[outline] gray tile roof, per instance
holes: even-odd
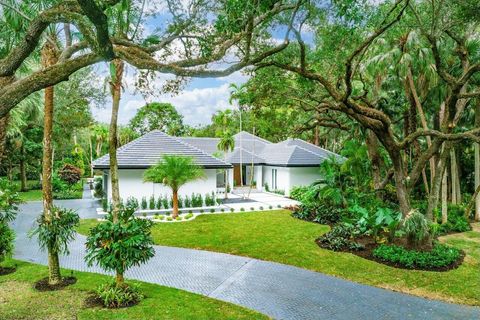
[[[160,131],[155,130],[121,147],[117,151],[117,156],[119,168],[147,168],[158,163],[162,156],[166,154],[173,155],[180,155],[193,157],[198,165],[207,168],[224,168],[231,167],[231,165],[215,157],[210,154],[179,139],[168,135]],[[106,155],[94,161],[94,168],[99,169],[109,169],[109,156]]]
[[[152,131],[144,136],[118,149],[117,154],[120,168],[145,168],[157,163],[163,154],[179,154],[193,156],[199,165],[212,168],[224,168],[241,162],[245,164],[253,163],[259,165],[290,166],[317,166],[322,162],[332,156],[342,161],[343,157],[300,139],[290,139],[277,143],[273,143],[243,131],[235,135],[235,149],[226,154],[226,162],[212,155],[220,153],[217,147],[220,139],[216,138],[188,137],[172,137],[159,131]],[[107,155],[94,162],[94,168],[109,168],[109,155]]]
[[[219,151],[217,147],[218,144],[220,140],[219,138],[197,137],[176,137],[177,140],[184,142],[201,150],[209,154],[213,154]]]

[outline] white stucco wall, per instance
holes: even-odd
[[[291,189],[295,186],[304,186],[309,185],[317,180],[321,178],[318,167],[285,167],[267,166],[263,166],[262,170],[262,189],[264,184],[264,183],[268,183],[269,189],[273,191],[272,180],[272,169],[277,169],[277,190],[284,190],[286,196],[289,196]],[[257,177],[257,183],[259,180]]]
[[[273,190],[275,186],[272,186],[272,169],[276,169],[277,171],[277,187],[276,189],[280,190],[284,190],[286,193],[289,188],[290,184],[290,179],[289,168],[284,167],[270,166],[263,166],[263,170],[262,183],[263,186],[266,182],[269,186],[269,190]]]
[[[290,176],[290,180],[289,191],[295,186],[307,186],[311,184],[321,178],[319,171],[319,167],[290,167],[289,170]],[[286,195],[290,195],[287,192]]]
[[[120,197],[125,200],[129,197],[134,197],[140,200],[143,196],[149,198],[152,194],[157,198],[160,196],[170,196],[172,193],[170,188],[165,186],[162,184],[155,184],[151,182],[143,182],[143,175],[145,170],[141,169],[119,169],[119,179]],[[179,193],[180,196],[191,196],[192,193],[199,193],[203,196],[208,193],[216,192],[216,169],[205,169],[205,179],[200,179],[186,184],[180,188]],[[108,198],[111,199],[111,178],[108,174]]]

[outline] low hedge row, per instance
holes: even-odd
[[[373,255],[374,257],[383,261],[398,264],[404,267],[414,269],[432,269],[446,267],[451,265],[457,261],[461,256],[461,251],[455,248],[447,246],[442,244],[436,243],[431,251],[423,251],[409,250],[399,246],[382,244],[373,250]]]

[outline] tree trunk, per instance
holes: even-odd
[[[2,163],[5,156],[6,143],[7,139],[7,132],[9,120],[9,115],[7,112],[7,115],[2,118],[0,118],[0,163]]]
[[[428,199],[428,206],[426,216],[433,221],[436,221],[436,217],[434,215],[434,210],[437,208],[440,195],[441,188],[443,177],[444,171],[445,173],[446,164],[449,154],[450,147],[450,143],[444,143],[443,149],[437,162],[435,170],[436,173],[429,198]]]
[[[117,130],[118,128],[118,114],[121,95],[121,85],[123,76],[124,62],[118,59],[114,59],[111,63],[113,64],[115,71],[114,78],[112,78],[110,82],[112,99],[112,112],[109,135],[109,146],[110,168],[112,195],[112,207],[113,221],[114,223],[118,222],[118,215],[120,208],[120,198],[118,174],[117,148],[118,144]]]
[[[456,163],[455,150],[453,146],[450,151],[450,169],[451,173],[450,177],[451,193],[451,203],[455,205],[458,204],[456,181],[457,170]],[[442,205],[443,203],[443,198],[442,200]]]
[[[52,175],[53,157],[53,148],[52,143],[53,125],[54,103],[54,86],[45,88],[44,95],[44,125],[43,148],[42,179],[43,207],[43,213],[47,222],[51,221],[53,217]],[[58,253],[49,247],[48,250],[49,276],[49,284],[56,284],[61,281]],[[57,60],[57,53],[56,49],[48,40],[44,45],[41,52],[43,69],[55,64]]]
[[[399,203],[400,210],[404,218],[410,213],[411,209],[410,201],[405,181],[405,171],[404,164],[402,160],[400,152],[395,152],[391,157],[394,170],[394,177],[396,189],[397,198]]]
[[[448,181],[447,183],[448,175],[448,170],[444,169],[442,178],[441,193],[442,194],[441,201],[441,223],[443,224],[447,222],[448,218]]]
[[[19,167],[20,171],[21,189],[22,193],[23,192],[27,191],[27,179],[26,175],[25,158],[25,149],[23,145],[23,143],[20,150],[21,154]]]
[[[314,144],[317,146],[319,146],[319,129],[318,124],[316,127],[315,125],[314,140]]]
[[[475,187],[477,190],[480,186],[480,145],[479,143],[475,143],[475,178]],[[475,115],[475,127],[479,128],[480,126],[480,98],[477,98],[476,104]],[[480,221],[480,194],[476,194],[478,195],[475,198],[475,221]]]
[[[367,130],[366,144],[367,148],[368,155],[370,159],[371,165],[372,174],[374,186],[374,190],[379,190],[382,184],[381,169],[381,160],[382,160],[378,151],[379,145],[378,140],[374,132],[370,130]],[[380,193],[376,195],[381,196]]]
[[[178,190],[174,189],[173,188],[173,193],[172,197],[173,203],[173,209],[172,218],[174,218],[174,219],[178,216],[179,212],[178,203]]]

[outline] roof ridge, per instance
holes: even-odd
[[[321,147],[309,142],[299,138],[293,138],[293,140],[299,140],[307,144],[320,149],[336,156],[340,156],[340,155],[336,153]]]
[[[222,162],[223,163],[228,165],[228,163],[223,160],[216,157],[207,153],[204,151],[186,142],[182,141],[178,139],[176,139],[180,137],[175,137],[168,135],[167,136],[176,141],[197,151],[198,151],[203,154],[209,157],[213,158]]]
[[[307,149],[300,146],[296,146],[294,147],[298,147],[298,148],[308,152],[309,153],[313,154],[314,155],[324,159],[328,159],[329,158],[319,154],[317,154]]]
[[[244,130],[241,131],[236,134],[246,133],[246,134],[251,136],[261,141],[266,143],[267,144],[274,144],[274,143],[270,141],[255,135]]]

